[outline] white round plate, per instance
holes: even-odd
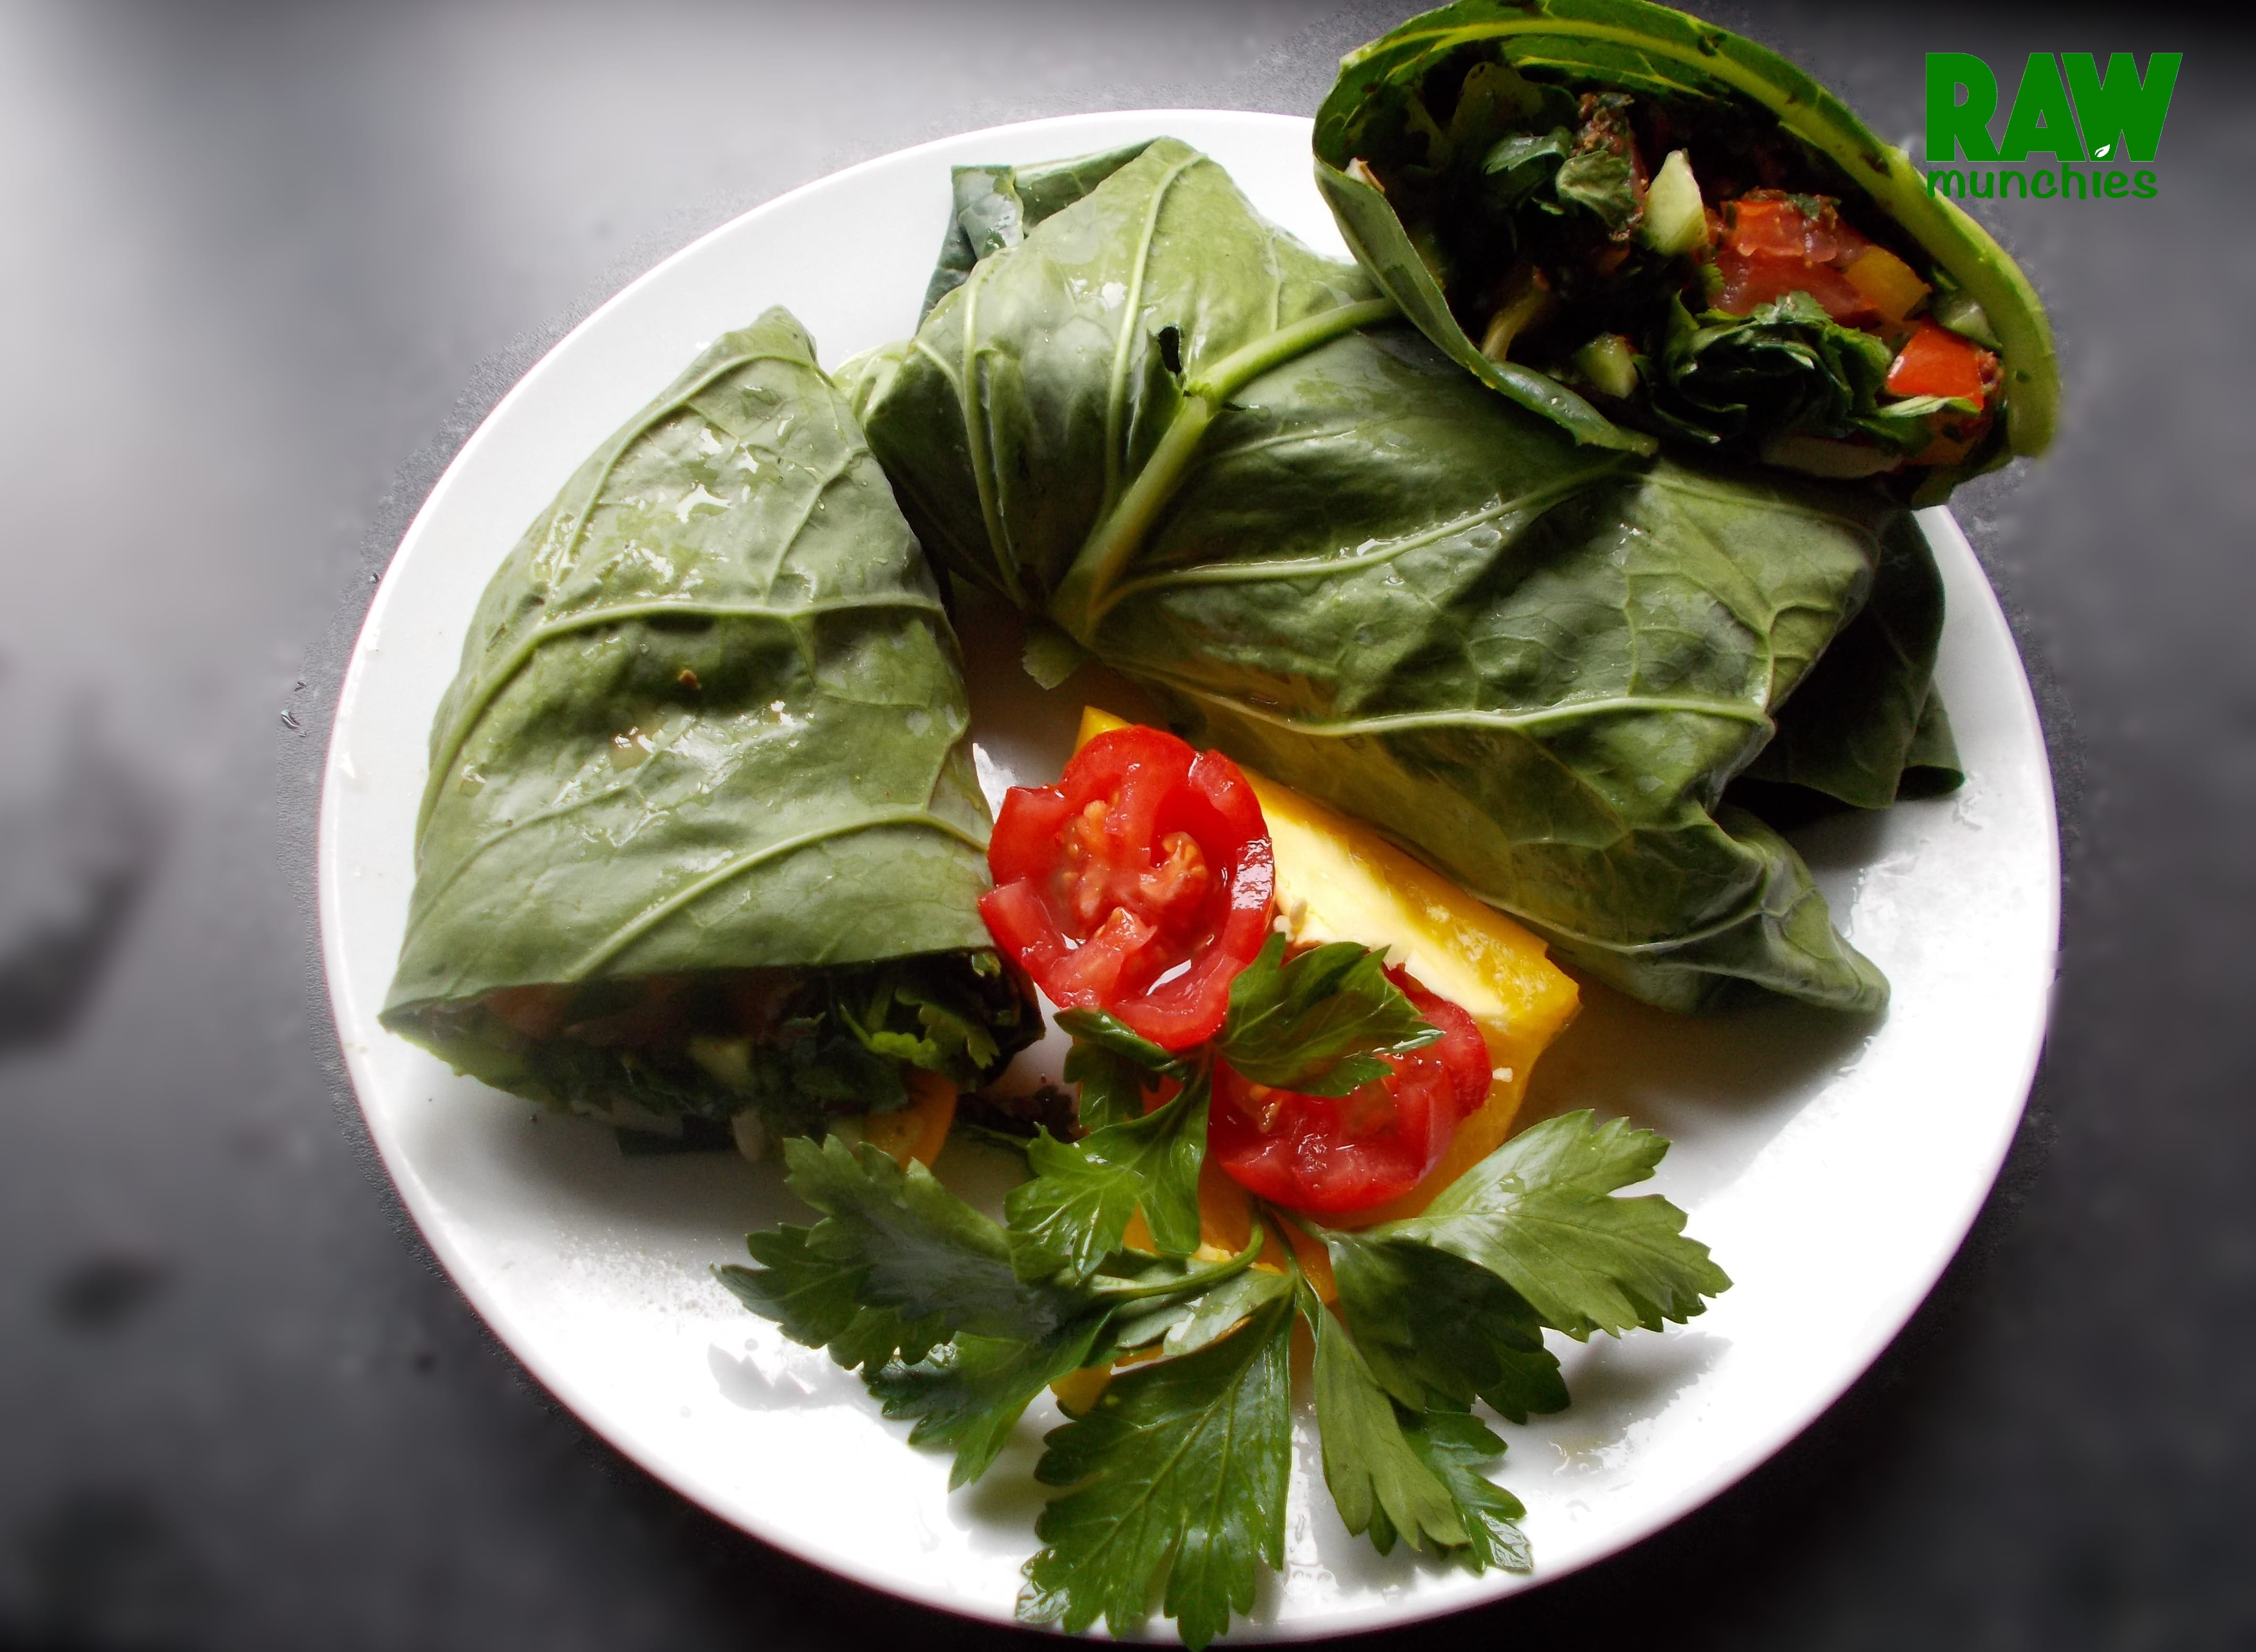
[[[1216,156],[1267,214],[1325,251],[1343,251],[1311,180],[1307,120],[1180,109],[1067,116],[946,139],[854,167],[756,209],[673,257],[590,315],[504,398],[435,486],[382,581],[344,678],[324,781],[317,861],[324,958],[343,1051],[375,1145],[433,1249],[498,1336],[552,1391],[616,1447],[707,1509],[783,1549],[871,1585],[960,1613],[1008,1619],[1040,1501],[1029,1473],[1054,1413],[1043,1401],[982,1483],[951,1495],[944,1456],[911,1449],[852,1378],[744,1312],[709,1275],[752,1227],[805,1218],[774,1170],[721,1156],[623,1158],[610,1134],[463,1080],[377,1023],[404,929],[427,730],[478,596],[504,553],[579,462],[713,338],[782,303],[810,327],[828,363],[910,332],[948,214],[951,164],[1047,159],[1170,133]],[[1237,1638],[1295,1638],[1431,1616],[1560,1575],[1651,1534],[1747,1473],[1837,1398],[1903,1325],[1955,1251],[1997,1173],[2034,1073],[2054,974],[2059,870],[2048,766],[2034,704],[2001,612],[1953,520],[1925,512],[1950,604],[1939,672],[1970,779],[1956,795],[1829,822],[1798,837],[1844,930],[1893,979],[1893,1007],[1879,1025],[1782,1004],[1717,1020],[1676,1020],[1598,992],[1537,1073],[1531,1117],[1585,1105],[1655,1127],[1675,1142],[1653,1187],[1681,1206],[1736,1284],[1691,1325],[1581,1346],[1555,1339],[1576,1403],[1533,1426],[1502,1428],[1511,1449],[1497,1476],[1526,1502],[1535,1574],[1472,1577],[1347,1536],[1322,1488],[1306,1416],[1299,1422],[1286,1564]],[[1099,672],[1043,697],[1000,636],[968,638],[983,779],[1054,778],[1081,698],[1123,699]]]

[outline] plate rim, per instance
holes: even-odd
[[[1009,1610],[925,1595],[859,1554],[813,1553],[798,1543],[785,1520],[752,1514],[677,1477],[671,1461],[610,1424],[603,1407],[574,1376],[570,1362],[547,1355],[518,1324],[452,1234],[392,1126],[366,1099],[374,1080],[364,1050],[347,1031],[358,1017],[345,998],[338,826],[347,772],[338,761],[356,722],[370,639],[383,631],[396,589],[391,570],[478,462],[494,429],[522,399],[539,394],[546,368],[575,341],[716,239],[864,174],[985,139],[1019,141],[1054,130],[1062,137],[1096,123],[1198,121],[1310,131],[1311,117],[1250,110],[1174,108],[1083,111],[971,129],[882,153],[799,185],[703,232],[622,286],[554,340],[497,400],[441,472],[392,546],[347,657],[322,763],[315,832],[316,907],[324,995],[353,1098],[376,1159],[420,1238],[497,1341],[585,1428],[675,1494],[798,1562],[902,1601],[969,1620],[1024,1627]],[[1526,1576],[1492,1572],[1471,1595],[1384,1597],[1316,1618],[1264,1623],[1234,1620],[1228,1637],[1239,1642],[1300,1641],[1419,1623],[1487,1606],[1615,1557],[1687,1517],[1785,1449],[1858,1382],[1901,1332],[1958,1254],[1995,1185],[2021,1122],[2048,1034],[2055,996],[2062,899],[2060,825],[2050,749],[2027,665],[1996,588],[1946,505],[1915,513],[1932,548],[1970,573],[1984,601],[1977,621],[1999,631],[2014,664],[2012,718],[2044,760],[2035,764],[2044,820],[2043,923],[2054,967],[2013,1068],[2016,1103],[2000,1115],[1966,1203],[1949,1218],[1950,1243],[1922,1258],[1893,1310],[1872,1320],[1861,1339],[1762,1433],[1587,1550]],[[1172,1639],[1155,1617],[1146,1634]]]

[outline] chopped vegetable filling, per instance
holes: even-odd
[[[1823,157],[1733,99],[1575,88],[1561,72],[1494,60],[1477,44],[1448,54],[1359,113],[1348,179],[1378,190],[1442,291],[1456,323],[1490,363],[1533,369],[1589,398],[1617,424],[1829,477],[1900,475],[1913,489],[1923,467],[1977,465],[1999,446],[2000,376],[1994,355],[1935,319],[1961,313],[1929,257]]]

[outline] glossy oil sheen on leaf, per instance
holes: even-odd
[[[775,311],[721,340],[581,467],[508,557],[485,592],[434,728],[406,936],[384,1019],[497,1084],[540,1093],[503,1054],[453,1037],[446,1014],[497,988],[778,967],[802,970],[953,953],[918,1035],[963,1041],[948,1003],[980,1002],[965,960],[991,944],[977,913],[989,818],[971,767],[959,651],[929,570],[860,431],[791,317]]]
[[[1248,1269],[1182,1305],[1170,1318],[1163,1341],[1163,1352],[1171,1356],[1190,1353],[1230,1332],[1237,1325],[1259,1309],[1289,1294],[1293,1287],[1288,1275]]]
[[[1017,244],[1025,233],[1057,211],[1080,199],[1104,178],[1139,154],[1146,144],[1137,144],[1119,149],[1035,166],[969,165],[952,169],[955,210],[939,262],[927,288],[922,313],[928,313],[946,294],[961,285],[981,257]]]
[[[1724,785],[1759,756],[1809,669],[1861,609],[1883,561],[1928,557],[1907,512],[1864,490],[1688,469],[1574,441],[1470,379],[1414,332],[1370,315],[1363,273],[1319,258],[1261,220],[1210,159],[1161,139],[1009,250],[983,259],[908,344],[866,360],[855,390],[874,445],[924,545],[948,568],[1051,619],[1096,656],[1159,693],[1199,742],[1388,830],[1475,894],[1540,930],[1581,966],[1653,1002],[1688,1009],[1747,982],[1816,1003],[1868,1011],[1886,1002],[1886,979],[1839,937],[1800,857],[1754,816],[1720,806]],[[1924,671],[1841,685],[1848,702],[1928,692]],[[1311,342],[1310,326],[1352,312],[1358,326]]]

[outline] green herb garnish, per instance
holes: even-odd
[[[1486,1477],[1505,1444],[1470,1408],[1478,1400],[1514,1423],[1567,1403],[1546,1329],[1578,1339],[1689,1318],[1730,1283],[1666,1199],[1618,1195],[1651,1175],[1667,1146],[1656,1135],[1582,1112],[1536,1124],[1471,1169],[1418,1217],[1349,1232],[1258,1204],[1251,1241],[1236,1255],[1201,1261],[1197,1199],[1209,1076],[1217,1056],[1303,1086],[1362,1082],[1347,1077],[1434,1036],[1366,949],[1346,945],[1286,962],[1273,947],[1243,974],[1223,1033],[1202,1050],[1173,1055],[1100,1013],[1067,1012],[1073,1065],[1097,1126],[1070,1143],[1041,1131],[1026,1149],[1033,1176],[1008,1196],[1004,1223],[976,1212],[915,1164],[904,1171],[875,1149],[798,1139],[785,1144],[790,1185],[823,1220],[750,1237],[755,1267],[717,1270],[746,1306],[861,1374],[890,1417],[916,1419],[911,1442],[953,1451],[952,1487],[985,1473],[1027,1406],[1051,1383],[1134,1352],[1086,1410],[1049,1434],[1035,1479],[1058,1491],[1040,1516],[1019,1613],[1026,1621],[1131,1634],[1157,1602],[1188,1646],[1203,1647],[1251,1606],[1261,1569],[1281,1566],[1291,1432],[1289,1346],[1296,1317],[1314,1335],[1315,1413],[1326,1481],[1345,1523],[1387,1554],[1400,1542],[1474,1570],[1528,1568],[1520,1502]],[[1323,1305],[1284,1236],[1288,1225],[1326,1249],[1339,1299]],[[1123,1244],[1139,1211],[1156,1249]]]

